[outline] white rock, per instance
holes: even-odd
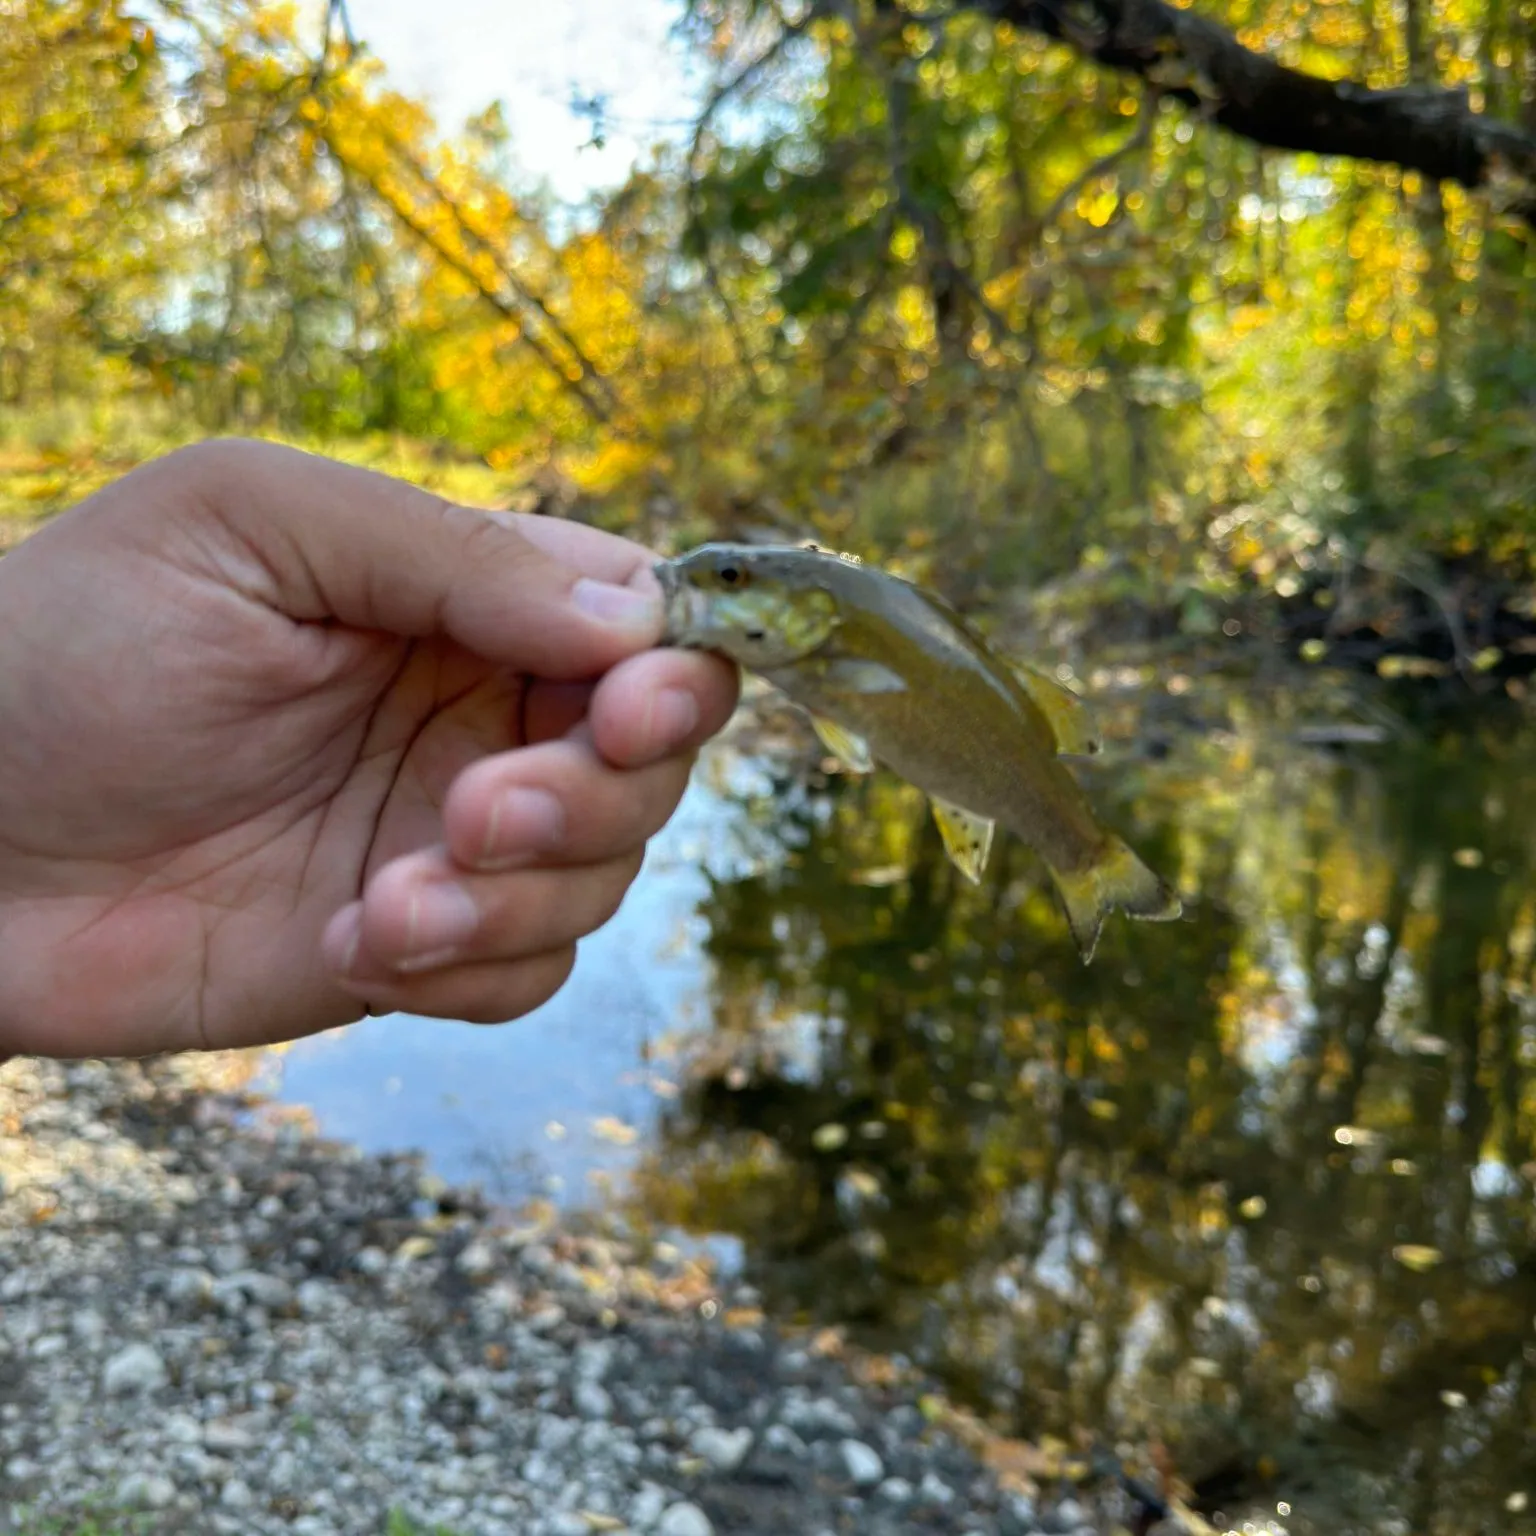
[[[709,1462],[711,1466],[722,1472],[732,1472],[742,1464],[752,1443],[753,1435],[750,1428],[744,1427],[733,1430],[708,1427],[699,1429],[691,1438],[690,1445],[694,1453]]]
[[[539,1450],[559,1453],[574,1443],[582,1427],[572,1419],[555,1415],[546,1415],[539,1420],[534,1431],[534,1438]]]
[[[383,1274],[388,1268],[388,1257],[380,1247],[368,1246],[359,1251],[353,1261],[357,1269],[366,1275],[375,1276]]]
[[[138,1342],[127,1346],[112,1356],[106,1363],[103,1373],[103,1386],[108,1394],[117,1395],[154,1391],[165,1385],[169,1375],[164,1362],[158,1352],[148,1343]]]
[[[164,1288],[167,1299],[174,1305],[183,1306],[199,1305],[211,1297],[215,1279],[208,1269],[198,1267],[182,1267],[172,1271],[166,1280]]]
[[[764,1432],[764,1442],[767,1447],[777,1452],[796,1457],[804,1456],[807,1451],[806,1443],[789,1425],[782,1423],[774,1423]]]
[[[228,1454],[254,1450],[258,1442],[257,1436],[236,1421],[225,1419],[209,1421],[203,1428],[202,1439],[204,1446],[212,1452]]]
[[[202,1426],[190,1413],[178,1411],[168,1414],[161,1422],[161,1429],[166,1438],[174,1444],[193,1445],[200,1443],[202,1436]]]
[[[84,1343],[93,1347],[104,1341],[107,1333],[107,1321],[98,1310],[85,1308],[77,1312],[70,1321],[73,1334]]]
[[[307,1317],[320,1316],[333,1308],[340,1300],[333,1285],[322,1279],[309,1278],[297,1287],[296,1298],[300,1311]]]
[[[523,1463],[521,1469],[521,1478],[527,1484],[535,1488],[551,1486],[560,1480],[560,1473],[547,1456],[535,1450]]]
[[[654,1529],[657,1536],[714,1536],[714,1527],[702,1510],[691,1502],[683,1501],[671,1505],[664,1511]]]
[[[892,1477],[881,1482],[876,1490],[876,1497],[887,1502],[895,1504],[903,1504],[912,1501],[914,1491],[912,1484],[904,1478]]]
[[[455,1267],[462,1273],[471,1278],[483,1277],[493,1272],[497,1262],[495,1253],[490,1244],[483,1239],[476,1239],[468,1244],[456,1258]]]
[[[280,1277],[249,1269],[240,1271],[229,1277],[229,1283],[236,1286],[254,1303],[272,1310],[283,1310],[292,1305],[294,1300],[294,1288]]]
[[[575,1354],[574,1367],[577,1378],[589,1380],[602,1380],[610,1369],[616,1348],[610,1340],[585,1341],[578,1345]]]
[[[924,1475],[919,1490],[920,1495],[925,1501],[941,1506],[945,1506],[952,1502],[955,1496],[952,1488],[930,1469]]]
[[[175,1484],[164,1474],[137,1472],[129,1474],[118,1486],[117,1499],[124,1505],[131,1508],[150,1509],[163,1509],[173,1503],[176,1497]]]
[[[544,1528],[548,1536],[591,1536],[592,1527],[582,1515],[572,1512],[562,1512],[551,1516],[545,1523]]]
[[[1034,1502],[1026,1494],[1014,1493],[1007,1496],[1006,1505],[1016,1521],[1027,1528],[1035,1525],[1037,1517]]]
[[[573,1401],[577,1412],[587,1419],[606,1420],[613,1412],[613,1401],[609,1392],[594,1380],[582,1380],[577,1383],[573,1393]]]
[[[220,1504],[227,1508],[238,1509],[250,1508],[255,1502],[255,1496],[247,1483],[236,1476],[224,1483],[220,1496]]]
[[[841,1441],[840,1454],[845,1473],[858,1488],[871,1488],[880,1482],[884,1475],[884,1467],[880,1457],[871,1447],[861,1441],[849,1438]]]
[[[630,1525],[639,1532],[647,1533],[653,1530],[666,1508],[667,1495],[659,1485],[646,1481],[629,1504],[628,1517]]]
[[[786,1406],[783,1416],[784,1422],[803,1434],[853,1437],[859,1426],[850,1413],[832,1398],[822,1398],[814,1401],[791,1402]]]

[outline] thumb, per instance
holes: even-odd
[[[406,637],[444,634],[487,660],[554,678],[590,677],[659,640],[662,630],[661,599],[650,570],[654,555],[638,544],[591,529],[570,527],[558,540],[561,558],[540,546],[554,542],[537,525],[545,522],[459,506],[391,477],[269,443],[229,440],[199,445],[163,459],[152,469],[182,475],[180,503],[186,501],[230,530],[241,564],[238,585],[298,621],[333,621]]]

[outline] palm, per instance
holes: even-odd
[[[313,936],[333,910],[357,895],[372,868],[437,839],[442,803],[457,772],[479,757],[517,745],[521,685],[444,641],[412,642],[333,629],[296,637],[281,619],[251,610],[233,634],[199,622],[182,597],[184,669],[158,669],[140,654],[125,688],[55,719],[52,739],[31,740],[24,778],[3,797],[15,810],[0,833],[0,845],[40,873],[35,881],[12,879],[7,936],[9,982],[59,1019],[54,971],[100,976],[119,1007],[162,1018],[165,1045],[215,1044],[239,1031],[277,1039],[322,996],[332,1004],[312,1027],[341,1022],[358,1011],[324,977]],[[234,672],[253,703],[234,716],[198,708],[210,681],[218,698]],[[101,1010],[101,997],[81,997],[81,1025]],[[214,994],[200,980],[215,972],[224,979]],[[100,765],[115,765],[104,786]]]

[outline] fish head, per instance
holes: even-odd
[[[756,671],[785,667],[819,650],[839,624],[838,601],[826,584],[825,562],[837,559],[808,549],[716,543],[703,546],[654,568],[666,603],[666,642],[674,645],[716,651]]]

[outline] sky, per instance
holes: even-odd
[[[426,98],[442,128],[453,131],[468,117],[499,98],[504,104],[516,165],[528,176],[547,179],[557,196],[572,203],[620,182],[657,139],[683,140],[698,97],[690,88],[683,47],[667,35],[682,11],[682,0],[348,0],[354,33],[385,63],[392,83],[407,94]],[[571,110],[572,96],[607,93],[610,121],[605,149],[590,148],[591,123]]]

